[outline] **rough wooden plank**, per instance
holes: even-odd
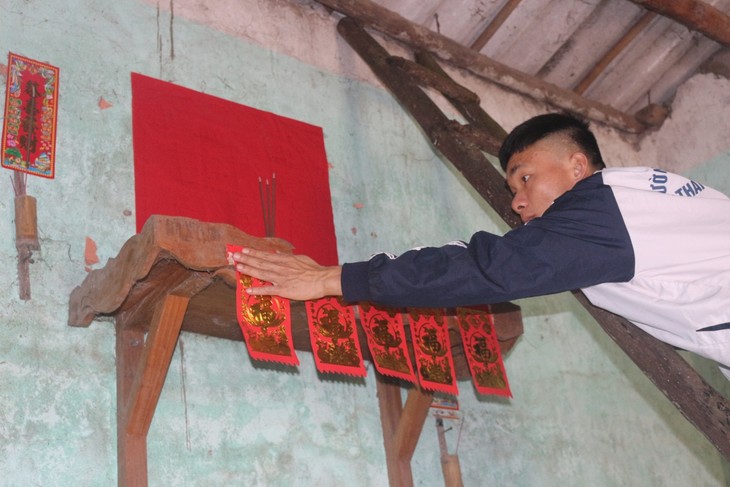
[[[670,347],[641,330],[622,318],[592,306],[581,292],[574,292],[579,301],[595,317],[599,324],[693,425],[699,429],[726,459],[730,460],[730,402],[715,390]],[[370,66],[391,92],[419,123],[436,148],[440,150],[474,187],[477,191],[512,228],[520,224],[511,208],[511,200],[506,192],[504,179],[484,157],[477,158],[470,147],[455,140],[447,141],[448,133],[444,128],[443,114],[433,112],[438,109],[416,84],[388,67],[386,61],[388,54],[355,20],[345,18],[338,24],[338,29],[343,36]],[[486,174],[493,181],[487,182],[483,181]]]
[[[69,303],[69,326],[88,326],[97,314],[114,314],[127,298],[132,287],[147,276],[154,265],[161,259],[174,259],[188,269],[202,271],[214,271],[226,265],[225,244],[233,244],[268,250],[291,252],[292,246],[281,239],[253,237],[228,224],[213,224],[203,225],[198,221],[190,218],[153,215],[145,224],[141,232],[128,240],[115,258],[110,259],[104,267],[89,273],[83,283],[72,291]]]

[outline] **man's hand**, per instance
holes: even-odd
[[[321,266],[309,257],[302,255],[275,253],[245,248],[240,252],[236,252],[232,256],[238,272],[272,283],[271,285],[249,288],[245,292],[254,295],[275,295],[294,300],[307,300],[316,299],[326,296],[338,296],[342,295],[341,284],[341,266]]]

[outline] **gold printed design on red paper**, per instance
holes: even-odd
[[[478,392],[485,394],[493,394],[512,397],[502,358],[501,351],[494,326],[493,317],[489,311],[478,308],[457,308],[457,317],[465,353],[474,383]]]
[[[445,311],[441,309],[409,309],[408,313],[418,373],[422,386],[427,389],[453,394],[458,394],[458,389],[455,377],[453,360],[448,333],[448,326],[445,319]]]
[[[332,297],[328,297],[305,303],[308,317],[311,342],[317,368],[322,372],[334,372],[362,376],[366,374],[360,350],[356,324],[354,314],[351,308],[344,305],[339,299]]]
[[[236,298],[237,302],[237,317],[251,358],[258,360],[266,360],[291,365],[298,365],[299,361],[294,351],[291,329],[291,317],[289,300],[275,296],[257,296],[248,294],[244,289],[264,285],[264,281],[237,272]],[[231,253],[240,251],[240,247],[228,245],[226,250]]]
[[[261,296],[257,299],[253,299],[249,302],[241,301],[241,317],[255,330],[249,336],[252,348],[264,353],[287,356],[291,355],[291,347],[289,339],[282,325],[286,320],[285,310],[280,300],[275,300],[270,296]],[[252,287],[253,279],[249,276],[241,276],[241,285],[245,288]]]
[[[373,362],[377,370],[382,374],[400,378],[415,383],[416,381],[405,338],[406,336],[401,314],[392,309],[378,308],[368,303],[360,303],[360,320],[365,333]]]

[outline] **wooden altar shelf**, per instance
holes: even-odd
[[[252,237],[227,224],[207,223],[187,218],[153,215],[140,232],[128,240],[115,258],[110,259],[103,268],[90,272],[82,284],[71,292],[69,307],[69,326],[87,327],[97,318],[106,316],[115,318],[116,333],[118,476],[120,486],[147,486],[146,438],[178,338],[181,330],[221,338],[242,341],[243,337],[237,320],[235,304],[236,276],[234,268],[227,263],[225,245],[230,244],[265,250],[292,252],[292,245],[280,239]],[[385,393],[379,377],[378,386],[382,416],[387,417],[388,429],[394,436],[386,437],[386,451],[395,445],[394,456],[410,477],[410,460],[426,415],[431,396],[413,388],[404,410],[400,410],[400,386],[390,384],[391,392]],[[503,354],[510,350],[523,330],[519,307],[507,302],[495,308],[495,326]],[[307,320],[303,302],[291,302],[293,343],[297,350],[311,352]],[[469,374],[458,330],[450,332],[457,378],[468,379]],[[369,351],[363,346],[363,357],[369,361]],[[365,345],[366,341],[360,327],[360,343]],[[408,485],[399,481],[391,485]]]

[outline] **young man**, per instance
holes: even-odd
[[[730,379],[730,200],[720,192],[666,171],[643,167],[606,169],[595,139],[585,122],[566,114],[548,114],[532,118],[515,128],[507,137],[498,155],[513,196],[512,207],[525,224],[501,236],[478,231],[468,243],[456,242],[443,247],[414,249],[396,257],[381,253],[366,261],[324,268],[305,256],[262,253],[251,249],[234,256],[238,270],[274,284],[248,290],[253,294],[274,294],[293,299],[305,300],[340,294],[349,302],[369,301],[391,306],[446,307],[497,303],[525,297],[549,294],[581,288],[593,304],[622,316],[664,342],[717,361],[725,375]]]

